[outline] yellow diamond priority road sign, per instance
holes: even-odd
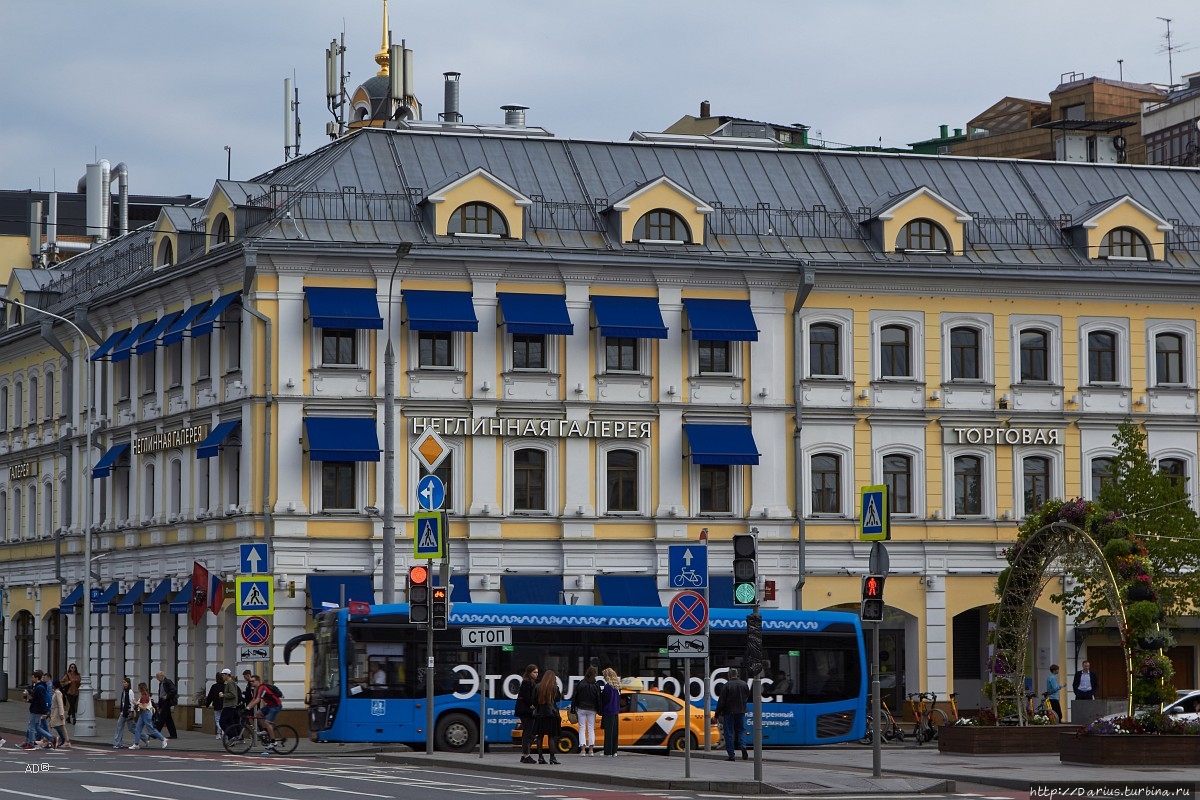
[[[410,449],[427,471],[431,473],[435,471],[443,460],[449,455],[450,449],[436,432],[431,429],[427,429],[418,435]]]

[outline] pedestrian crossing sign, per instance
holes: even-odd
[[[238,575],[236,579],[236,614],[243,615],[273,614],[274,608],[273,585],[273,577],[258,575],[250,576]]]
[[[447,557],[446,539],[448,534],[446,513],[442,511],[430,511],[414,513],[414,559],[441,559]]]
[[[890,518],[888,504],[888,487],[884,485],[862,487],[860,492],[859,539],[863,541],[884,541],[890,539]]]

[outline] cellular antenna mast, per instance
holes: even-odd
[[[344,111],[346,103],[346,82],[347,74],[345,70],[345,30],[342,31],[340,44],[337,39],[332,40],[326,52],[326,92],[327,106],[335,120],[326,124],[326,132],[330,139],[336,139],[344,135],[346,129]]]

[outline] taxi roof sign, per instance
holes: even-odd
[[[888,501],[888,487],[883,485],[861,487],[860,492],[860,509],[858,531],[860,541],[881,541],[890,540],[890,511]]]

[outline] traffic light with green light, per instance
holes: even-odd
[[[733,593],[735,606],[753,606],[758,604],[757,573],[757,546],[756,537],[752,534],[733,534]]]

